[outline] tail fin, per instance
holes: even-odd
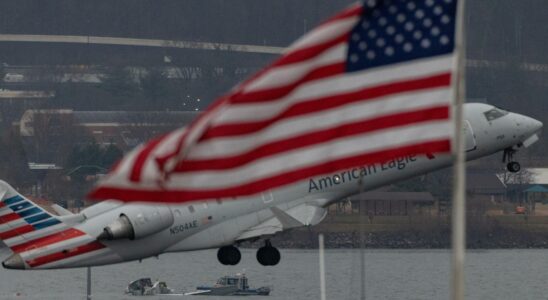
[[[68,227],[57,217],[51,214],[20,194],[6,182],[0,180],[0,240],[15,253],[18,246],[60,231]]]

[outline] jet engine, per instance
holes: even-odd
[[[170,209],[166,206],[130,205],[132,206],[123,207],[118,218],[103,229],[103,231],[98,237],[98,239],[115,240],[127,238],[131,240],[143,238],[144,237],[161,231],[172,225],[174,221],[173,215]]]

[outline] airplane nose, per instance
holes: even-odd
[[[525,116],[523,116],[521,122],[524,127],[526,130],[528,132],[532,134],[537,132],[538,131],[543,127],[543,123],[533,118]]]
[[[524,131],[524,133],[531,134],[533,134],[540,130],[543,126],[543,123],[540,121],[530,117],[522,115],[517,115],[518,117],[514,120],[516,121],[516,125]]]
[[[25,263],[21,256],[18,254],[14,254],[2,262],[2,266],[7,269],[25,269]]]
[[[539,130],[543,127],[543,123],[541,121],[531,118],[530,117],[531,121],[530,120],[531,124],[530,126],[535,132]]]

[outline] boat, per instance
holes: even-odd
[[[261,295],[268,296],[271,290],[270,287],[265,286],[254,289],[250,288],[248,283],[248,279],[245,275],[245,273],[237,273],[236,275],[230,276],[224,276],[218,279],[215,285],[211,286],[198,286],[196,291],[187,293],[184,295],[205,295],[228,296],[236,295],[240,296],[253,295]]]
[[[171,295],[175,294],[174,290],[168,287],[164,281],[155,281],[154,284],[150,278],[140,278],[129,283],[125,291],[126,294],[137,296],[165,295]]]

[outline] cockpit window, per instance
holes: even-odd
[[[498,108],[494,108],[485,112],[484,113],[484,114],[487,120],[490,121],[497,119],[504,116],[508,114],[508,112],[504,110]]]

